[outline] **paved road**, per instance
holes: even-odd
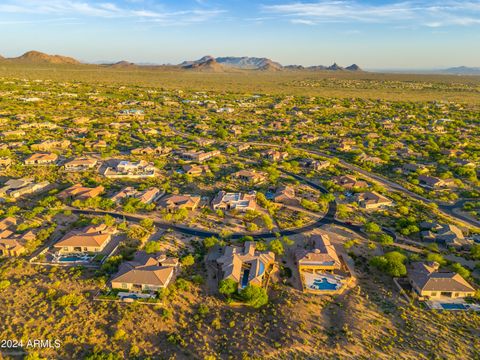
[[[409,196],[426,204],[437,204],[439,211],[445,215],[455,219],[460,222],[462,222],[475,227],[480,227],[480,221],[464,215],[455,212],[452,210],[461,208],[467,200],[461,200],[454,204],[445,204],[439,203],[431,199],[426,198],[407,189],[401,185],[390,180],[380,175],[372,173],[336,157],[320,151],[306,149],[302,147],[294,146],[294,149],[303,151],[330,159],[337,159],[342,166],[346,168],[359,173],[378,182],[387,188],[401,192]],[[261,142],[244,142],[247,144],[254,146],[277,147],[277,148],[283,145]]]
[[[266,232],[254,234],[246,233],[234,233],[230,238],[237,239],[247,235],[257,239],[261,238],[265,239],[276,238],[277,234],[281,236],[290,236],[311,231],[323,225],[335,223],[335,224],[344,226],[355,231],[359,231],[360,227],[355,225],[345,224],[335,219],[335,215],[337,210],[336,202],[330,202],[325,216],[305,226],[298,228],[285,230],[281,230],[276,232]],[[153,220],[150,216],[157,228],[166,229],[171,229],[187,235],[197,236],[202,238],[214,236],[219,237],[219,233],[212,231],[189,227],[165,222],[157,218]],[[109,211],[69,208],[73,213],[95,215],[103,216],[107,214],[118,219],[124,219],[133,222],[139,222],[149,216],[126,214],[114,211]],[[323,193],[329,193],[324,187],[303,177],[286,171],[282,171],[298,180],[304,182]]]

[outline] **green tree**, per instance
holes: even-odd
[[[154,253],[158,252],[162,249],[162,245],[161,244],[159,241],[149,241],[145,246],[145,251],[148,253]]]
[[[220,281],[219,286],[219,292],[224,295],[228,297],[230,296],[236,292],[238,288],[238,283],[231,279],[224,279]]]
[[[432,262],[436,262],[441,265],[446,265],[447,262],[441,254],[435,253],[428,253],[426,259],[428,261]]]
[[[181,259],[181,264],[186,267],[192,266],[195,262],[194,256],[190,254],[188,255],[187,255],[182,258]]]
[[[0,291],[4,290],[9,287],[11,283],[9,282],[11,281],[5,280],[1,280],[0,283]]]
[[[274,253],[279,256],[282,256],[284,253],[284,248],[283,244],[280,239],[273,239],[269,244],[269,249]]]
[[[209,249],[217,244],[218,244],[219,240],[215,237],[213,236],[211,237],[205,238],[203,241],[205,248]]]
[[[381,231],[381,227],[377,224],[373,222],[367,222],[365,225],[365,231],[368,233],[378,233]]]
[[[470,276],[470,271],[464,267],[459,263],[455,263],[451,265],[452,270],[459,274],[461,276],[465,279],[468,279]]]
[[[249,305],[255,308],[259,308],[268,303],[268,295],[265,289],[259,286],[252,285],[248,285],[243,289],[241,290],[240,294],[243,300]]]

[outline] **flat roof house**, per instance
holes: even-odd
[[[152,164],[142,160],[138,162],[134,162],[123,160],[113,167],[107,167],[104,172],[103,175],[108,178],[148,178],[157,176],[157,170]]]
[[[68,233],[53,246],[61,253],[97,253],[102,251],[112,239],[113,235],[116,231],[114,227],[109,227],[105,224],[101,224],[97,225],[91,225],[81,230],[74,230]]]
[[[253,191],[247,194],[243,193],[228,193],[224,191],[220,191],[212,201],[212,208],[215,210],[219,209],[222,210],[236,210],[240,211],[255,210],[257,205],[256,200],[256,193],[257,192]]]
[[[419,296],[430,299],[436,299],[444,297],[449,298],[460,298],[474,296],[475,290],[469,283],[458,274],[453,272],[443,272],[439,271],[439,264],[435,262],[426,263],[416,262],[408,269],[408,279],[414,290]]]
[[[223,255],[216,260],[220,270],[222,279],[231,279],[238,283],[240,290],[248,285],[262,286],[265,274],[268,273],[269,269],[275,262],[275,256],[273,252],[256,250],[256,242],[245,242],[244,247],[232,246],[226,246],[224,249]]]
[[[54,153],[35,153],[30,156],[26,159],[25,160],[25,164],[28,165],[41,165],[52,164],[56,162],[58,158],[58,155]]]
[[[148,291],[156,291],[169,285],[178,266],[178,259],[174,258],[168,258],[164,255],[157,256],[148,254],[142,251],[138,251],[133,260],[121,264],[118,273],[112,278],[111,283],[112,288],[135,292]]]

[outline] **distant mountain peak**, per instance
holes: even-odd
[[[327,69],[330,70],[338,71],[339,70],[344,70],[343,68],[339,66],[335,61],[334,64],[328,67]]]
[[[357,64],[353,64],[345,68],[346,70],[353,71],[362,71],[362,70]]]
[[[11,58],[8,60],[19,61],[24,61],[36,63],[41,63],[62,64],[80,64],[80,62],[72,57],[68,57],[59,55],[51,55],[47,54],[37,51],[32,50],[27,52],[20,56],[15,58]]]
[[[190,69],[202,71],[217,72],[221,72],[225,71],[224,66],[218,63],[214,57],[207,55],[198,60],[194,61],[186,61],[179,65],[185,69]]]
[[[480,67],[479,67],[457,66],[459,67],[453,67],[446,69],[445,69],[440,72],[446,74],[459,75],[480,75]]]
[[[131,67],[138,66],[135,63],[124,60],[111,64],[108,64],[112,67]]]

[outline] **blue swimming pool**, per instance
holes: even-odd
[[[312,288],[316,290],[337,290],[339,286],[339,284],[329,282],[327,278],[323,277],[325,278],[317,279],[316,278],[313,282]]]
[[[243,275],[241,282],[241,287],[243,288],[247,286],[249,277],[250,269],[245,269]]]
[[[91,258],[87,258],[79,256],[71,255],[73,256],[64,256],[59,258],[58,261],[61,262],[89,262]]]
[[[452,303],[440,303],[441,307],[446,310],[464,310],[469,309],[464,304]]]
[[[263,274],[265,270],[265,266],[264,263],[260,262],[259,263],[259,268],[258,275],[262,275]]]

